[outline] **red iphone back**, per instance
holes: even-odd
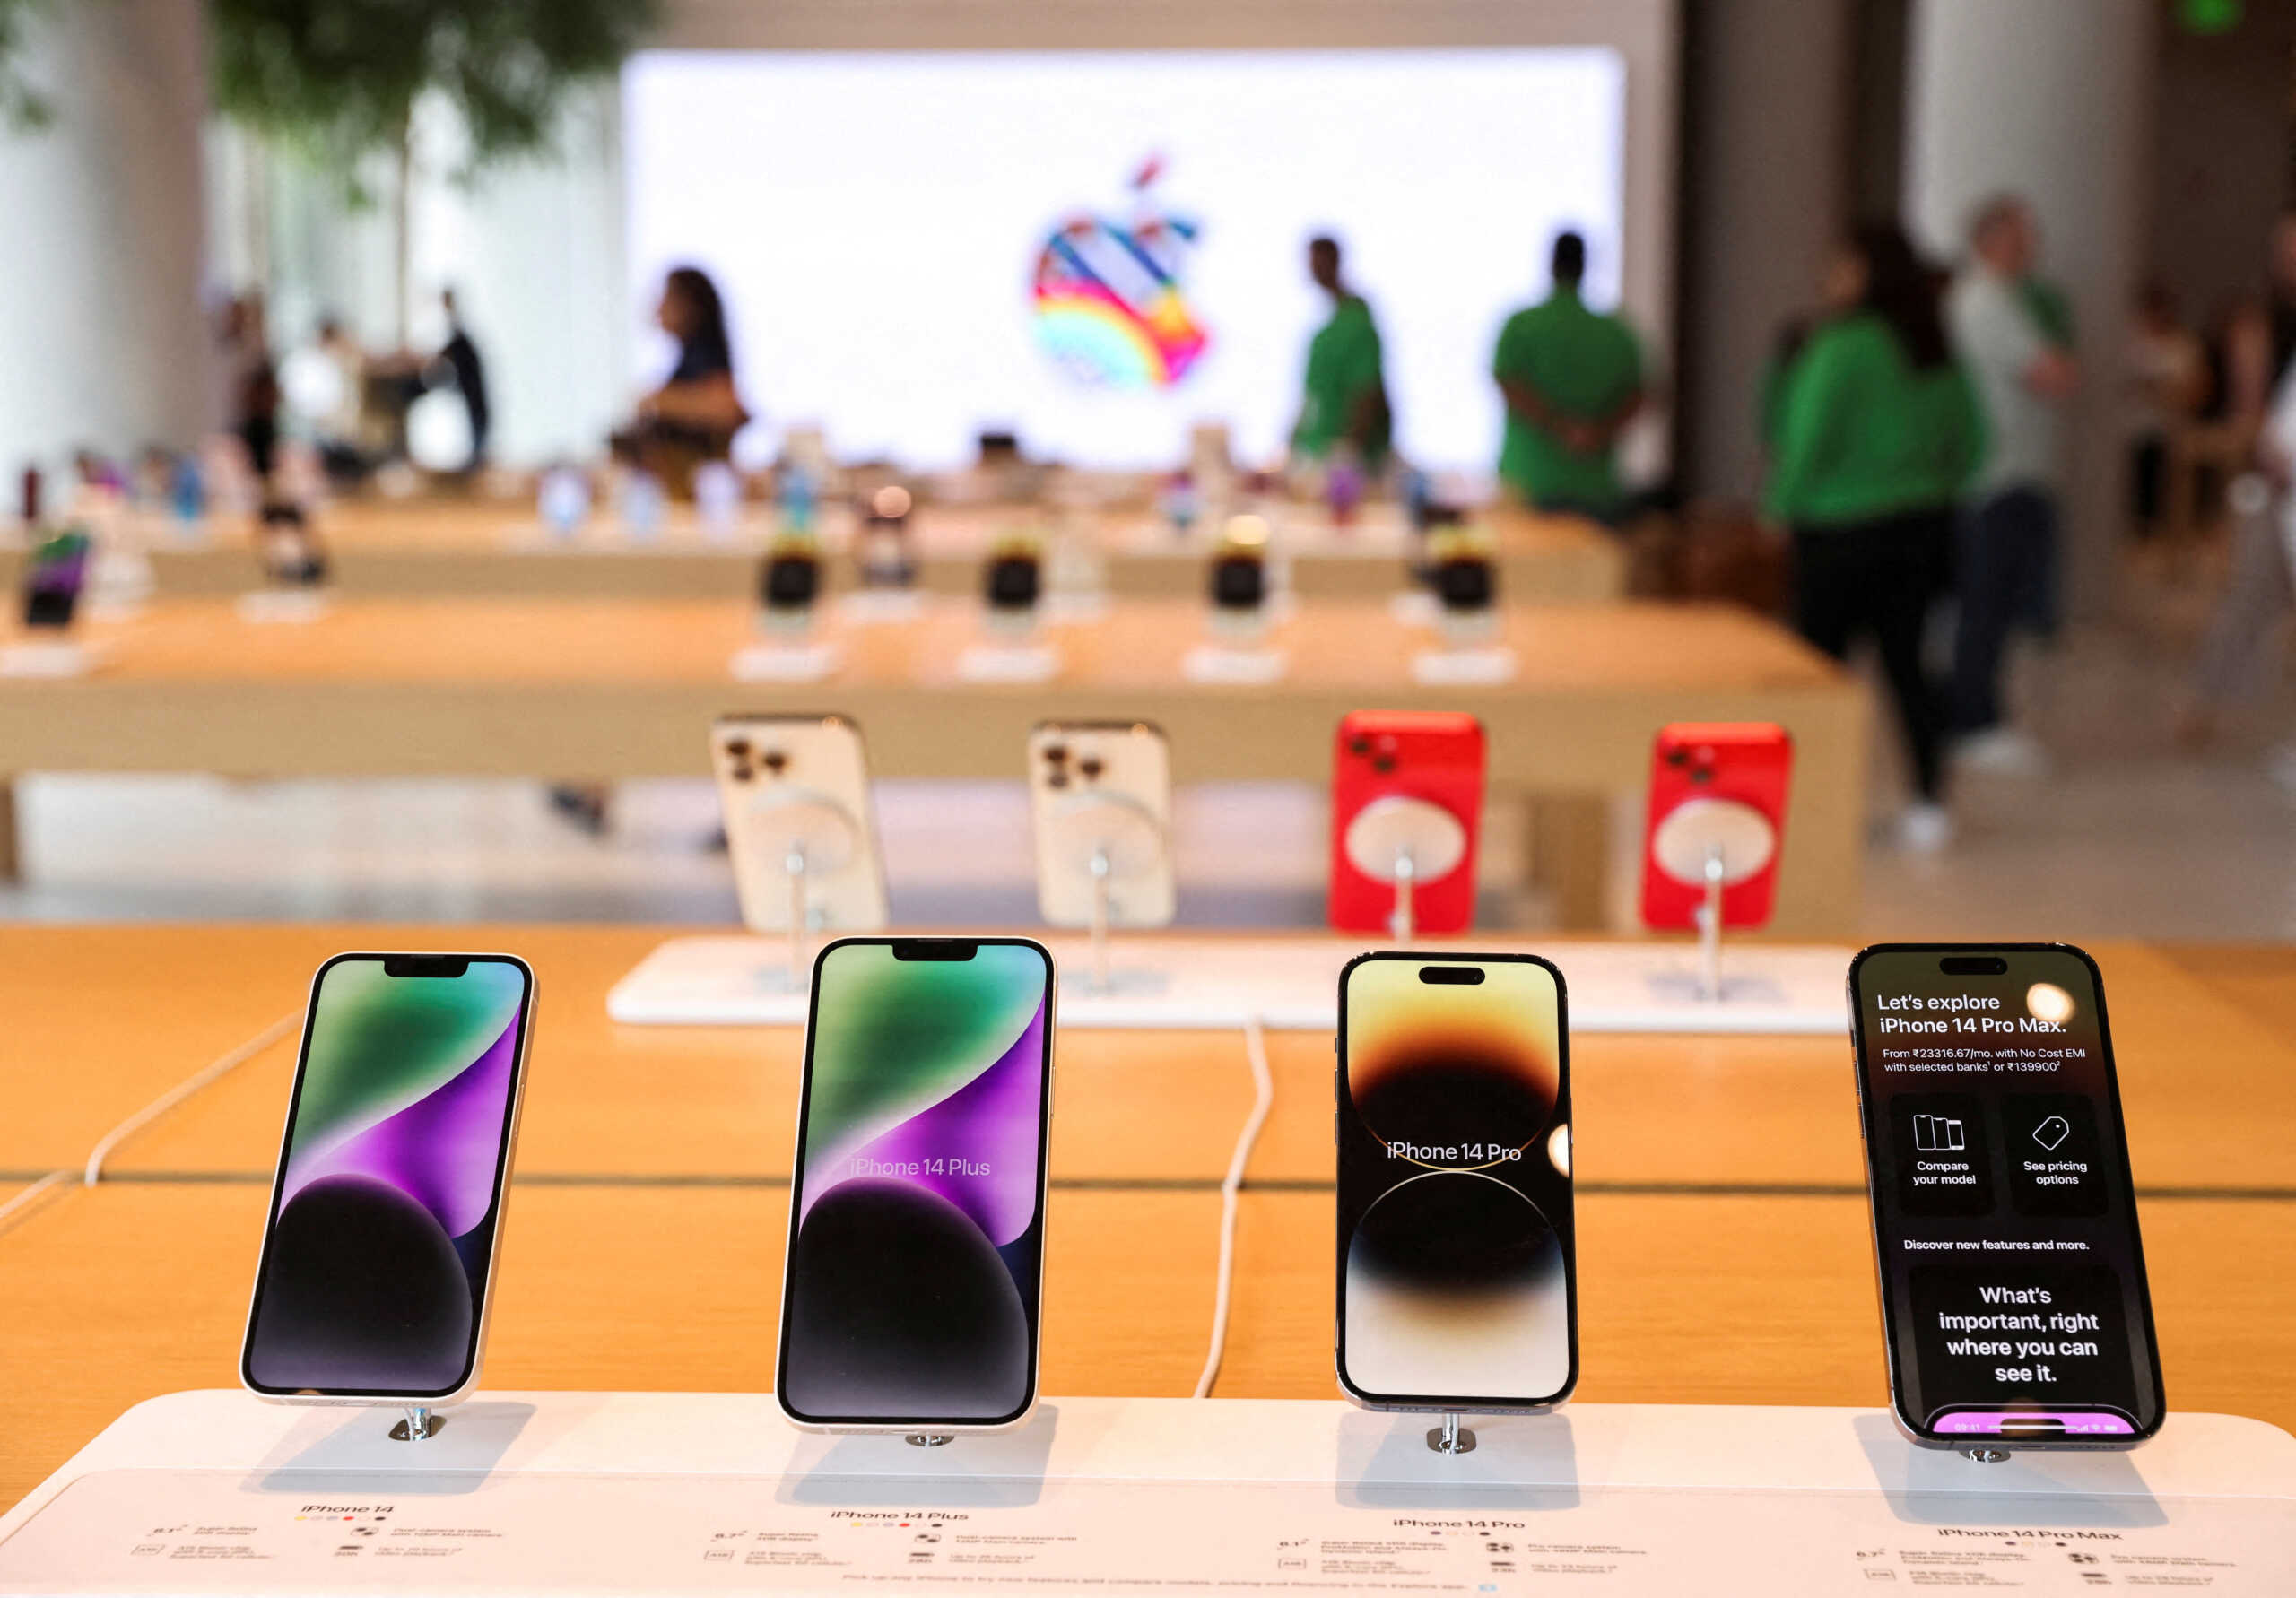
[[[1641,915],[1646,925],[1654,929],[1695,928],[1697,911],[1705,898],[1702,885],[1681,882],[1660,868],[1655,855],[1656,836],[1666,817],[1684,803],[1699,799],[1731,799],[1761,812],[1782,844],[1792,758],[1791,738],[1782,727],[1769,723],[1677,723],[1662,727],[1656,739],[1644,839]],[[1722,890],[1722,919],[1724,927],[1758,927],[1769,922],[1774,905],[1778,854],[1774,851],[1768,864],[1757,873]]]
[[[1476,718],[1465,713],[1358,711],[1344,716],[1337,728],[1334,771],[1328,922],[1337,932],[1387,933],[1396,902],[1395,885],[1364,875],[1348,858],[1345,845],[1348,827],[1357,814],[1377,800],[1392,795],[1421,799],[1448,811],[1465,829],[1465,855],[1449,873],[1416,886],[1413,908],[1417,932],[1437,935],[1465,933],[1472,925],[1475,883],[1475,859],[1485,762],[1483,729]]]

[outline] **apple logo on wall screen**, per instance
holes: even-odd
[[[1133,215],[1124,221],[1090,211],[1075,212],[1057,224],[1039,247],[1032,279],[1033,321],[1039,343],[1064,370],[1095,386],[1134,389],[1168,388],[1179,383],[1211,342],[1186,300],[1183,278],[1199,230],[1194,220],[1161,211],[1151,193],[1163,168],[1161,157],[1151,157],[1132,178]]]

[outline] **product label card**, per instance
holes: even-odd
[[[2048,1594],[2167,1586],[2220,1594],[2285,1594],[2296,1504],[2274,1498],[1986,1498],[1845,1492],[1335,1486],[1332,1483],[1007,1479],[966,1482],[827,1477],[523,1475],[316,1477],[324,1489],[230,1472],[101,1472],[77,1480],[0,1547],[0,1593],[359,1593],[384,1590],[473,1594],[563,1591],[665,1594],[914,1592],[1424,1594],[1504,1594],[1562,1591],[1665,1598],[1684,1594],[1893,1593],[1927,1586],[1981,1586]]]

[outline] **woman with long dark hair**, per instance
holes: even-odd
[[[1813,645],[1840,659],[1861,635],[1874,638],[1902,730],[1918,795],[1900,821],[1900,838],[1910,847],[1933,850],[1949,841],[1952,824],[1943,806],[1942,705],[1921,664],[1921,638],[1930,609],[1947,581],[1956,499],[1982,457],[1983,424],[1972,385],[1951,351],[1941,315],[1938,278],[1893,223],[1868,223],[1855,229],[1831,271],[1850,304],[1815,329],[1795,357],[1782,384],[1764,508],[1791,531],[1796,627]]]
[[[735,385],[732,348],[723,300],[713,280],[700,267],[682,265],[667,273],[655,317],[658,326],[677,342],[678,359],[663,384],[639,401],[636,424],[615,439],[620,450],[662,478],[672,493],[688,495],[693,468],[703,461],[727,459],[734,437],[751,418]]]

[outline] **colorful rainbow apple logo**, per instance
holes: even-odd
[[[1181,380],[1208,346],[1208,334],[1197,323],[1184,297],[1181,276],[1199,230],[1194,220],[1159,212],[1149,192],[1161,170],[1161,158],[1152,158],[1134,176],[1134,214],[1127,223],[1086,212],[1065,218],[1047,238],[1038,256],[1032,283],[1033,320],[1040,344],[1064,369],[1094,385],[1126,388],[1169,387]]]

